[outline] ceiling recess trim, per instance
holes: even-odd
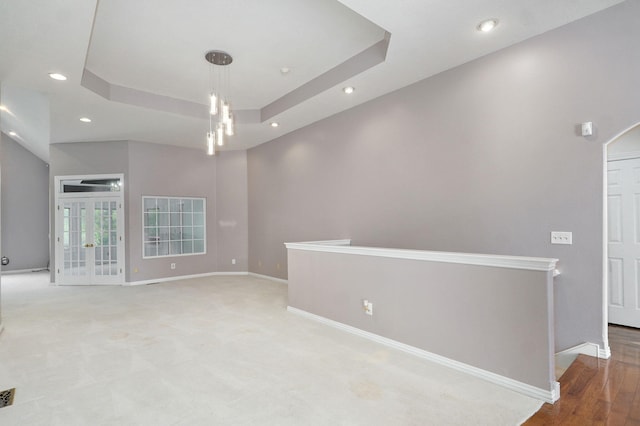
[[[261,121],[263,122],[335,86],[385,61],[391,36],[389,32],[385,31],[383,39],[328,71],[313,79],[288,93],[271,103],[261,109]]]
[[[386,30],[382,39],[361,52],[260,109],[233,111],[238,123],[255,124],[264,122],[359,74],[385,61],[391,35]],[[81,83],[83,87],[108,100],[159,111],[202,119],[207,119],[209,112],[209,105],[184,100],[113,84],[84,68]]]

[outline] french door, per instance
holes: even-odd
[[[123,212],[121,199],[117,197],[61,198],[58,203],[56,213],[56,284],[120,284],[124,282],[123,267],[124,250],[123,233]]]

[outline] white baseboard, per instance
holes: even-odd
[[[555,355],[558,356],[576,354],[582,354],[598,358],[605,359],[609,359],[611,355],[610,348],[608,347],[602,348],[597,344],[590,342],[585,342],[585,343],[572,347],[556,353]]]
[[[288,311],[304,317],[362,337],[384,345],[419,357],[468,374],[482,379],[528,396],[550,403],[556,402],[560,396],[560,384],[555,381],[553,390],[546,390],[466,364],[405,344],[385,337],[381,336],[335,321],[289,306],[287,306]]]
[[[249,272],[248,275],[253,277],[265,279],[281,283],[286,284],[288,284],[288,280],[278,278],[266,275],[257,274],[255,273]]]
[[[556,356],[569,355],[575,355],[582,354],[594,357],[598,357],[599,350],[599,346],[596,344],[588,342],[566,349],[555,354]]]
[[[43,266],[45,267],[36,267],[28,269],[15,270],[11,270],[7,271],[6,270],[2,270],[2,275],[20,274],[25,273],[31,273],[36,271],[47,270],[47,266]]]
[[[124,284],[126,286],[132,286],[153,284],[187,279],[198,278],[213,276],[219,276],[242,275],[248,275],[248,272],[211,272],[209,273],[177,276],[167,277],[155,279],[139,281],[131,281]]]
[[[598,345],[598,357],[602,359],[609,359],[611,356],[611,350],[609,346],[607,346],[603,348],[600,348]]]

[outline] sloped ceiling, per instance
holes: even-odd
[[[235,0],[184,0],[179,2],[166,0],[9,0],[0,2],[0,79],[2,83],[0,125],[4,132],[16,132],[14,139],[47,161],[49,143],[121,140],[135,140],[203,149],[208,124],[206,103],[209,89],[209,65],[203,57],[208,50],[227,50],[235,61],[227,67],[232,106],[238,117],[236,133],[223,149],[246,149],[407,85],[621,2],[617,0],[562,1],[552,0],[406,0],[400,1],[366,0]],[[498,18],[501,22],[491,34],[477,32],[476,25],[486,18]],[[47,76],[51,71],[68,75],[68,81],[53,81]],[[357,90],[346,96],[341,89],[349,84]],[[82,116],[91,117],[91,124],[78,121]],[[270,126],[272,120],[281,123],[277,129]],[[283,75],[283,66],[291,70]]]

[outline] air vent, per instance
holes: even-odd
[[[15,388],[13,388],[8,390],[0,391],[0,408],[12,405],[13,403],[14,396],[15,392]]]

